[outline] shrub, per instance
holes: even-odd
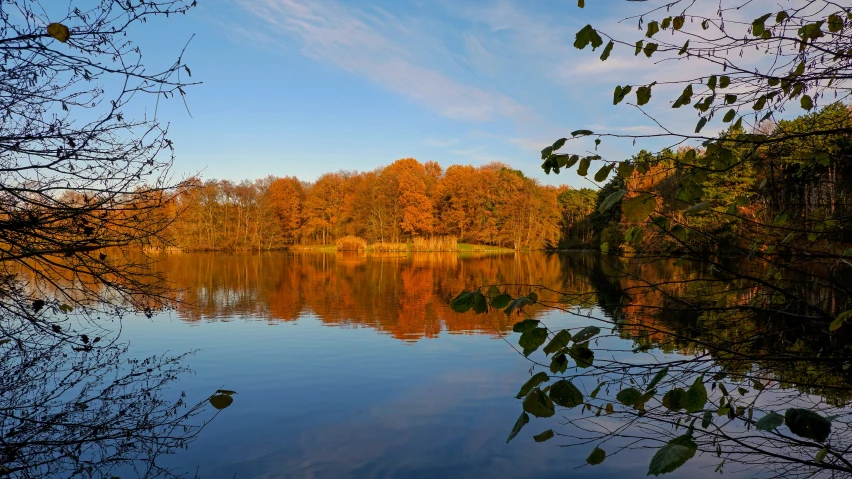
[[[365,251],[367,248],[367,242],[363,239],[356,236],[348,235],[341,238],[336,241],[336,247],[338,251]]]

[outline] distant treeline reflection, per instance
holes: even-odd
[[[405,341],[437,336],[442,331],[495,335],[510,330],[513,323],[521,318],[508,317],[500,310],[481,315],[459,314],[450,309],[449,300],[460,291],[478,284],[558,284],[591,293],[591,285],[575,273],[584,268],[566,266],[566,262],[583,262],[590,269],[593,255],[571,257],[545,254],[471,255],[432,253],[358,255],[345,253],[330,254],[314,253],[298,254],[273,253],[254,255],[193,254],[164,256],[157,266],[180,292],[179,316],[188,321],[242,317],[263,318],[272,321],[291,321],[310,315],[328,324],[371,327]],[[529,292],[528,285],[516,292]]]

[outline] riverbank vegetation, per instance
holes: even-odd
[[[457,242],[514,249],[535,249],[554,248],[566,243],[564,237],[583,212],[593,209],[594,193],[590,190],[579,191],[543,185],[504,164],[492,163],[481,166],[453,165],[445,170],[435,162],[424,163],[408,158],[370,172],[343,171],[324,174],[312,183],[292,177],[273,178],[237,183],[226,180],[195,180],[175,191],[169,206],[161,211],[165,220],[170,223],[167,231],[168,243],[188,251],[276,250],[298,245],[338,245],[344,248],[387,250],[438,251],[458,250],[450,243]],[[354,237],[365,242],[364,248],[350,241]]]

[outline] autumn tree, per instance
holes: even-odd
[[[292,244],[297,242],[298,234],[302,219],[302,209],[305,198],[305,191],[300,181],[294,177],[286,177],[273,179],[268,187],[267,193],[269,197],[269,202],[286,243]]]

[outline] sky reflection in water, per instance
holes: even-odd
[[[418,258],[402,257],[351,258],[332,255],[301,255],[274,254],[258,256],[185,255],[167,258],[160,265],[194,305],[152,318],[131,318],[124,321],[124,336],[138,355],[199,349],[187,362],[197,374],[185,376],[179,386],[194,400],[220,387],[237,391],[234,404],[220,415],[190,447],[167,461],[207,479],[236,478],[540,477],[557,473],[581,477],[644,477],[652,450],[622,453],[595,467],[580,467],[594,445],[566,448],[567,438],[536,445],[531,436],[557,425],[551,420],[533,420],[511,444],[504,442],[521,409],[514,397],[532,365],[499,338],[503,333],[513,345],[517,340],[503,312],[481,315],[453,313],[446,304],[448,296],[475,285],[516,282],[589,289],[581,277],[590,257],[536,254],[460,258],[456,255],[430,255]],[[701,477],[714,475],[715,457],[697,457],[670,477]],[[552,327],[586,326],[588,319],[546,312],[543,318]]]

